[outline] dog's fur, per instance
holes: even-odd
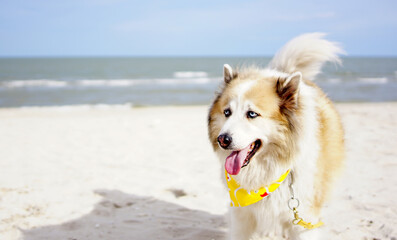
[[[245,148],[258,139],[263,143],[251,160],[248,166],[244,167],[234,178],[244,188],[249,191],[258,189],[273,182],[289,168],[293,172],[295,195],[300,201],[299,214],[305,221],[315,223],[320,219],[321,209],[330,192],[331,186],[342,165],[344,156],[344,135],[339,116],[328,98],[312,81],[319,72],[323,64],[328,61],[341,63],[337,55],[343,53],[338,44],[325,40],[320,32],[298,36],[286,44],[265,69],[248,68],[235,71],[228,65],[224,65],[224,78],[225,82],[210,108],[208,119],[208,130],[211,143],[222,164],[231,153]],[[289,184],[292,179],[288,178],[276,191],[266,198],[247,207],[231,207],[230,238],[235,240],[276,238],[299,239],[318,239],[319,230],[305,230],[300,226],[292,225],[293,215],[287,204],[291,196]],[[219,146],[218,137],[223,134],[229,134],[232,138],[232,143],[225,149]],[[259,114],[257,118],[247,118],[247,111],[253,111]],[[224,110],[230,108],[231,116],[225,116]],[[221,174],[224,180],[224,168]]]

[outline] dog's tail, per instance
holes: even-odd
[[[324,39],[325,33],[309,33],[298,36],[290,41],[277,53],[269,64],[269,68],[288,73],[301,72],[304,78],[309,80],[313,80],[315,76],[319,73],[323,64],[328,61],[341,64],[341,61],[337,54],[344,54],[343,50],[338,43],[328,41]]]

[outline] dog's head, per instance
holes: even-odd
[[[262,165],[277,164],[288,164],[294,149],[294,136],[298,130],[296,125],[299,109],[298,97],[299,93],[299,87],[302,77],[299,72],[292,74],[282,73],[272,70],[247,69],[237,73],[228,65],[224,65],[224,83],[223,88],[214,101],[210,110],[208,121],[209,137],[214,149],[225,162],[225,168],[229,174],[237,175],[244,166],[248,169]]]

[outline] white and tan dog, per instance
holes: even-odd
[[[240,240],[249,239],[322,239],[319,235],[321,228],[309,230],[299,225],[293,225],[294,215],[287,205],[292,196],[299,200],[299,215],[304,221],[315,223],[319,221],[322,205],[329,195],[332,183],[342,165],[344,156],[344,140],[343,131],[339,116],[328,98],[312,81],[319,72],[323,64],[328,61],[339,63],[340,61],[337,55],[343,52],[336,43],[326,41],[322,33],[312,33],[298,36],[286,44],[265,69],[249,68],[235,71],[228,65],[224,66],[224,85],[217,95],[209,111],[208,124],[209,137],[213,147],[225,169],[222,168],[222,176],[231,176],[242,190],[255,192],[277,180],[284,173],[290,169],[290,174],[277,188],[262,200],[244,207],[231,207],[230,235],[232,239]],[[297,199],[292,205],[297,208]],[[291,183],[294,191],[290,188]]]

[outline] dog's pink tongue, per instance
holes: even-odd
[[[246,159],[250,146],[247,147],[239,151],[234,151],[226,158],[225,167],[226,171],[230,174],[233,175],[237,175],[240,171],[241,168],[244,163],[245,158]]]

